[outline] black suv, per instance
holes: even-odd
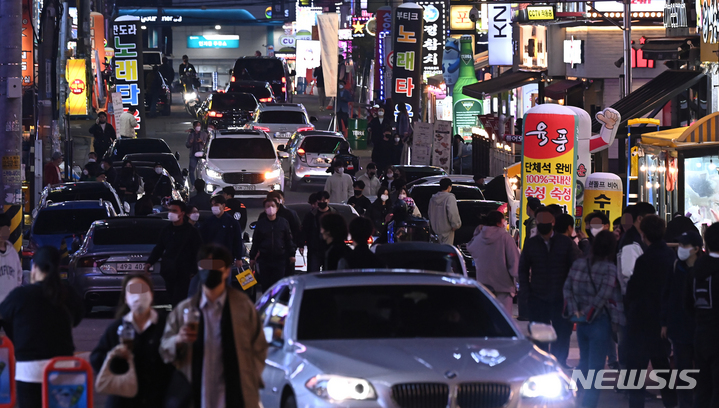
[[[295,70],[290,71],[286,62],[284,59],[273,57],[262,56],[260,57],[240,57],[235,64],[231,80],[233,82],[248,80],[253,81],[267,81],[271,86],[278,103],[292,102],[293,88],[293,82],[291,78],[295,76]]]
[[[249,121],[258,104],[257,99],[251,93],[237,92],[226,93],[220,92],[215,92],[208,96],[207,100],[203,103],[198,111],[198,117],[205,127],[212,125],[217,129],[227,129],[231,127],[240,127],[245,125]]]

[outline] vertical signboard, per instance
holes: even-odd
[[[576,181],[576,158],[575,147],[577,143],[579,121],[572,109],[559,105],[539,105],[528,110],[524,117],[523,125],[522,162],[522,185],[521,216],[520,225],[524,224],[528,216],[526,212],[526,197],[536,197],[546,206],[552,204],[558,204],[567,214],[574,215],[575,195],[574,188]],[[519,242],[525,241],[523,235]],[[525,233],[520,228],[520,234]]]
[[[434,123],[434,133],[435,131],[432,153],[432,165],[440,167],[444,169],[449,175],[452,162],[451,163],[452,127],[452,122],[448,121],[439,120]]]
[[[378,9],[376,13],[376,22],[377,26],[375,38],[375,66],[374,70],[375,80],[374,79],[375,87],[379,91],[378,96],[379,99],[384,99],[384,70],[389,69],[386,65],[383,53],[384,51],[387,36],[391,33],[392,23],[392,11],[391,7],[385,6]]]
[[[138,123],[136,131],[138,137],[145,137],[145,127],[144,82],[142,54],[142,44],[140,32],[140,22],[138,17],[132,16],[121,16],[114,20],[113,27],[115,62],[116,91],[121,93],[124,111],[131,106],[138,108],[135,116]]]
[[[446,1],[438,0],[416,2],[424,8],[423,16],[424,20],[424,36],[422,48],[423,78],[443,73],[442,72],[441,66],[442,60],[443,43],[447,34],[446,21]]]
[[[97,72],[97,67],[101,72],[104,68],[105,54],[105,22],[104,17],[101,13],[91,12],[90,25],[91,23],[90,30],[91,36],[92,50],[98,53],[97,61],[94,52],[92,55],[92,62],[93,72]]]
[[[22,46],[21,59],[22,81],[22,86],[30,86],[34,84],[34,58],[33,56],[34,50],[33,27],[31,10],[28,2],[23,2],[22,7]]]
[[[586,189],[584,193],[584,204],[585,216],[595,211],[603,212],[611,222],[622,215],[623,199],[623,186],[622,179],[618,176],[612,173],[600,173],[592,173],[587,179],[586,184]],[[586,224],[583,224],[583,231],[587,228]]]
[[[489,15],[490,20],[489,29],[489,65],[513,65],[512,31],[511,18],[511,4],[491,4]]]
[[[392,77],[392,98],[396,113],[398,104],[406,104],[410,119],[414,117],[414,112],[419,112],[420,104],[421,88],[423,28],[423,7],[414,3],[405,3],[397,8],[395,13],[394,44],[393,50],[394,54],[394,65]]]
[[[67,95],[66,108],[66,113],[72,116],[82,116],[87,114],[87,95],[88,85],[86,82],[87,77],[86,72],[86,64],[84,59],[68,59],[66,65],[66,79],[68,83],[69,91]]]
[[[434,124],[425,122],[416,122],[413,126],[414,133],[413,134],[413,142],[411,152],[411,165],[423,165],[425,166],[430,165],[430,161],[432,156],[431,154],[434,136]]]

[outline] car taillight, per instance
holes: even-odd
[[[297,151],[297,154],[302,161],[306,162],[306,153],[304,149],[303,148],[299,148]]]
[[[370,236],[367,241],[367,244],[371,246],[373,244],[374,240],[375,239],[371,236]]]
[[[282,83],[285,84],[286,82],[286,78],[284,77],[282,77]]]
[[[286,92],[286,88],[284,85],[282,88],[282,92],[285,93]]]
[[[103,265],[107,260],[108,259],[97,259],[90,257],[85,257],[87,258],[82,258],[78,261],[77,266],[79,267],[83,267],[87,268],[92,267],[99,267]]]
[[[22,257],[25,258],[32,258],[34,255],[34,250],[24,249],[23,249],[21,253]]]
[[[209,114],[210,117],[217,118],[222,118],[224,114],[213,111],[210,111]]]
[[[236,80],[237,79],[233,76],[231,79],[231,82],[235,82]]]
[[[265,132],[269,132],[271,130],[268,127],[256,126],[256,125],[252,127],[257,130],[261,130]]]
[[[298,132],[311,131],[315,129],[312,127],[301,127],[303,128],[298,128],[297,131]]]
[[[260,97],[259,102],[272,102],[272,98],[261,98]]]

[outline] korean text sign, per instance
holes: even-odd
[[[145,132],[144,83],[141,34],[140,29],[140,19],[134,16],[121,16],[114,20],[112,27],[113,37],[113,46],[115,53],[115,65],[116,91],[121,93],[124,110],[132,106],[137,108],[136,118],[138,125],[136,132],[138,137],[145,137]]]
[[[587,179],[584,194],[584,212],[585,216],[593,212],[598,211],[604,213],[611,222],[622,215],[623,197],[623,186],[622,179],[618,176],[612,173],[600,172],[591,174]],[[584,229],[588,228],[582,219]]]
[[[563,208],[567,214],[573,215],[575,208],[576,160],[575,147],[577,143],[578,127],[578,121],[574,111],[559,105],[539,105],[526,112],[524,119],[524,125],[522,151],[522,184],[521,217],[522,225],[528,217],[526,210],[526,199],[531,196],[539,199],[543,205],[557,204]],[[522,236],[520,243],[524,240]],[[524,230],[520,229],[523,235]]]
[[[429,76],[436,75],[442,73],[441,62],[444,44],[447,33],[446,20],[446,2],[438,0],[422,1],[418,2],[424,9],[423,15],[424,21],[424,36],[422,49],[423,76]]]
[[[412,3],[406,3],[396,8],[394,24],[394,64],[392,78],[392,100],[397,106],[404,103],[411,119],[420,107],[422,63],[424,18],[422,6]]]

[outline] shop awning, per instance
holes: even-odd
[[[656,109],[662,107],[671,99],[698,83],[705,75],[700,71],[678,70],[666,70],[624,98],[615,103],[610,107],[617,110],[621,115],[622,121],[619,126],[625,127],[629,119],[642,117]],[[601,129],[601,124],[595,119],[592,120],[592,131],[596,133]]]
[[[645,43],[641,47],[644,59],[663,60],[673,60],[679,58],[679,53],[684,50],[688,50],[690,46],[697,47],[699,46],[698,36],[693,37],[679,37],[663,38],[647,39]]]
[[[505,168],[507,178],[518,177],[521,173],[522,168],[521,167],[522,162],[517,162]]]
[[[643,134],[641,137],[641,144],[663,147],[680,148],[705,143],[719,143],[719,112],[715,112],[702,118],[695,122],[690,126]]]
[[[478,74],[478,71],[489,66],[488,61],[488,51],[485,51],[475,55],[475,63],[474,65],[475,73]],[[430,77],[429,76],[427,80],[429,85],[439,86],[444,80],[443,74],[439,74]]]
[[[583,83],[583,81],[579,80],[559,80],[553,82],[549,85],[545,86],[544,90],[545,96],[555,100],[564,99],[568,90]]]
[[[491,95],[514,89],[539,80],[543,72],[535,71],[509,71],[495,78],[463,87],[463,93],[468,96],[479,99],[483,98],[485,94]]]

